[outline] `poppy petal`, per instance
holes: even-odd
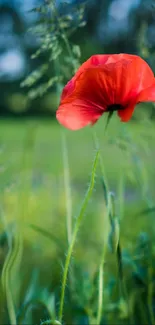
[[[120,118],[122,122],[128,122],[131,118],[135,107],[135,103],[134,105],[130,105],[124,109],[120,110],[117,111],[117,113]]]
[[[74,90],[69,93],[69,89],[66,96],[62,98],[60,105],[57,111],[57,115],[56,116],[59,122],[69,129],[75,130],[83,127],[90,123],[94,124],[105,111],[108,106],[115,103],[116,98],[115,91],[117,95],[117,87],[119,96],[121,96],[122,92],[121,87],[122,83],[121,78],[122,74],[126,76],[126,68],[129,62],[123,59],[123,62],[111,63],[107,65],[91,68],[86,70],[79,76],[75,82],[74,86]],[[72,87],[72,84],[69,84],[69,87]]]
[[[128,54],[122,53],[118,54],[102,54],[92,55],[88,60],[83,63],[79,69],[83,68],[83,70],[91,67],[92,66],[96,66],[105,64],[114,63],[115,63],[121,60],[129,60],[129,61],[133,60],[138,57],[135,55]]]
[[[61,96],[61,100],[62,100],[73,92],[75,86],[75,82],[76,80],[80,75],[83,72],[87,69],[103,64],[105,64],[108,59],[111,55],[93,55],[79,67],[79,68],[72,79],[66,84],[62,92]]]
[[[106,80],[104,80],[104,73],[103,68],[97,67],[94,68],[91,68],[83,72],[77,79],[75,83],[74,91],[68,96],[61,101],[60,105],[62,104],[66,104],[78,99],[81,100],[85,101],[90,104],[88,105],[91,106],[97,107],[100,109],[105,110],[106,106],[106,100],[107,102],[109,97],[108,92],[108,88],[106,84]]]
[[[138,102],[147,102],[151,101],[155,102],[155,82],[153,85],[141,91],[138,96],[137,101]]]
[[[118,109],[118,114],[123,122],[127,122],[132,116],[136,103],[144,101],[155,101],[155,81],[153,72],[147,63],[141,58],[139,56],[127,54],[111,54],[103,55],[94,55],[81,65],[72,79],[65,86],[62,93],[59,107],[56,114],[59,122],[68,128],[74,130],[81,128],[89,124],[94,124],[105,111],[112,109],[110,106],[114,105]],[[119,109],[121,107],[125,109]]]
[[[61,96],[61,100],[62,100],[72,93],[74,89],[75,82],[74,82],[73,78],[69,81],[68,82],[63,89]]]
[[[153,73],[148,64],[139,57],[135,56],[134,60],[130,60],[130,55],[125,59],[121,59],[116,62],[111,62],[111,56],[109,56],[108,61],[110,60],[110,63],[91,68],[85,70],[74,80],[74,84],[72,83],[67,84],[68,88],[66,99],[70,101],[72,96],[75,98],[86,99],[92,102],[97,106],[104,107],[104,111],[108,105],[116,104],[120,104],[124,106],[128,106],[132,102],[136,102],[136,99],[139,92],[150,85],[154,79]],[[62,99],[65,100],[64,95]],[[116,55],[118,60],[118,55]]]
[[[121,104],[124,97],[126,98],[130,90],[130,82],[128,88],[125,83],[128,70],[128,67],[131,63],[131,61],[127,61],[123,59],[123,60],[119,61],[115,63],[109,63],[109,64],[91,68],[86,70],[77,78],[75,82],[74,89],[71,94],[62,100],[62,104],[73,100],[79,98],[91,102],[94,106],[99,107],[104,110],[110,105],[115,104]]]
[[[111,63],[115,64],[119,62],[123,64],[123,62],[127,62],[126,63],[137,60],[140,62],[140,66],[142,63],[148,66],[145,61],[138,57],[139,56],[127,54],[122,53],[120,54],[100,54],[91,56],[88,60],[83,63],[79,68],[72,79],[68,82],[64,88],[61,96],[61,100],[63,99],[72,93],[74,89],[76,80],[78,79],[80,75],[88,69],[90,69],[96,67],[103,67],[106,65],[113,64]],[[132,82],[133,80],[132,75],[130,79],[130,74],[126,74],[125,77],[126,80],[127,78]],[[132,68],[134,69],[132,69],[135,75],[135,67]],[[137,76],[139,75],[137,72]],[[123,83],[124,85],[124,81],[123,79]]]
[[[121,96],[122,100],[121,104],[124,104],[124,106],[130,106],[131,103],[136,102],[137,102],[137,97],[142,90],[147,88],[153,84],[154,80],[154,75],[151,69],[147,63],[144,60],[137,56],[135,56],[134,60],[130,61],[130,65],[129,63],[125,72],[125,69],[122,75],[120,85],[118,83],[118,87],[121,86],[120,92],[122,92]]]
[[[69,95],[74,89],[75,82],[76,80],[80,75],[83,72],[87,69],[91,68],[95,66],[106,65],[104,64],[114,63],[121,60],[122,59],[131,60],[131,56],[132,57],[135,55],[123,54],[113,54],[115,55],[107,54],[96,54],[98,55],[93,55],[80,66],[74,76],[65,86],[62,93],[61,98],[62,99],[63,99]]]
[[[104,111],[94,106],[86,101],[78,99],[76,99],[69,103],[63,104],[59,106],[59,108],[56,113],[56,117],[60,124],[71,130],[77,130],[84,127],[89,124],[94,124],[100,118]]]

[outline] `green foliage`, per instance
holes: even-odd
[[[155,136],[153,123],[146,114],[144,123],[140,121],[124,127],[111,115],[107,121],[108,128],[103,138],[103,120],[94,127],[98,136],[95,133],[95,154],[91,130],[83,130],[79,133],[68,133],[60,137],[60,130],[56,124],[48,122],[21,123],[17,125],[1,123],[0,138],[2,149],[1,156],[1,202],[2,206],[1,221],[0,251],[3,265],[1,269],[2,293],[0,300],[0,323],[13,325],[36,324],[46,325],[77,324],[96,325],[105,324],[155,324],[154,304],[155,288],[154,263],[155,259],[153,218],[154,210],[154,167],[150,164],[154,157],[154,146]],[[55,88],[58,98],[64,84],[78,68],[81,52],[79,46],[68,41],[68,37],[78,28],[84,25],[84,5],[73,6],[69,14],[64,9],[60,13],[52,0],[48,0],[41,6],[33,10],[39,14],[38,22],[31,30],[37,37],[39,46],[32,59],[44,58],[44,63],[37,68],[20,85],[28,88],[28,95],[31,100],[43,96],[50,88]],[[90,183],[85,195],[85,185],[90,178]],[[91,176],[89,177],[92,158],[94,161]],[[144,34],[142,29],[141,41]],[[100,164],[97,170],[98,159]],[[78,218],[73,218],[74,213]]]
[[[59,95],[62,88],[62,84],[76,71],[79,65],[79,59],[81,55],[80,48],[78,45],[69,43],[68,38],[76,29],[85,26],[84,15],[84,4],[76,5],[71,7],[68,15],[68,10],[67,3],[61,4],[61,12],[58,10],[54,0],[45,1],[40,7],[32,9],[39,14],[39,18],[35,26],[31,27],[30,31],[36,35],[39,43],[39,47],[35,53],[31,57],[31,59],[35,59],[45,56],[45,62],[35,70],[21,83],[21,87],[26,87],[31,88],[28,92],[28,96],[31,100],[44,95],[48,90],[55,86]],[[36,84],[40,81],[40,85]]]
[[[154,180],[154,170],[150,163],[154,156],[154,126],[152,121],[147,128],[147,123],[134,123],[126,128],[114,119],[109,126],[109,130],[102,144],[103,121],[94,127],[101,142],[96,144],[96,149],[100,147],[101,161],[96,171],[95,192],[92,193],[92,200],[87,207],[75,244],[69,270],[64,302],[63,321],[68,324],[101,324],[122,324],[147,323],[154,324],[154,271],[155,267],[154,230],[154,205],[147,205],[153,202]],[[71,199],[72,215],[79,209],[79,203],[83,199],[94,154],[94,144],[90,145],[92,139],[91,130],[87,129],[70,137],[70,132],[66,131],[65,140],[61,137],[58,126],[49,122],[24,123],[8,124],[2,122],[0,134],[1,144],[5,144],[2,149],[0,156],[2,168],[1,179],[1,204],[3,208],[1,215],[1,235],[0,240],[3,269],[3,285],[0,303],[0,323],[9,324],[14,321],[8,314],[9,303],[13,300],[14,314],[17,324],[57,324],[61,289],[64,260],[68,249],[67,212],[66,198]],[[140,148],[147,148],[148,141],[144,144],[146,138],[150,137],[150,146],[149,151]],[[113,159],[114,149],[116,171],[112,174]],[[120,231],[119,237],[115,223],[119,222]],[[116,134],[117,138],[115,146],[111,140]],[[120,141],[125,144],[126,150],[118,145]],[[83,162],[79,157],[84,157],[87,149],[87,156]],[[128,172],[132,165],[132,179]],[[71,218],[73,230],[76,220]],[[144,188],[148,195],[144,201]],[[142,176],[144,167],[146,177]],[[65,189],[71,187],[69,194]],[[10,265],[6,273],[5,269],[7,265]],[[12,256],[9,246],[14,251]],[[133,194],[132,200],[127,196]],[[69,176],[65,174],[67,167]],[[119,176],[124,175],[125,181]],[[19,220],[17,228],[17,214]],[[58,148],[57,152],[52,148]],[[21,235],[22,242],[19,241]],[[112,146],[113,150],[108,149]]]

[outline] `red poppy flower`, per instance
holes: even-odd
[[[57,120],[66,127],[73,130],[79,129],[89,124],[93,124],[100,118],[103,113],[117,111],[121,121],[126,122],[130,119],[133,113],[135,105],[141,102],[151,101],[155,101],[155,80],[153,72],[147,63],[141,58],[139,56],[126,54],[115,54],[111,55],[93,55],[84,63],[83,63],[74,76],[65,86],[62,93],[59,107],[56,113]]]

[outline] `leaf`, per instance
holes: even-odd
[[[64,249],[64,243],[61,242],[60,239],[57,238],[57,237],[47,230],[43,228],[33,224],[29,224],[29,228],[30,227],[35,231],[39,233],[45,237],[49,239],[53,242],[55,242],[55,243],[59,248],[60,250],[60,247]]]
[[[28,86],[32,86],[32,85],[37,82],[35,81],[39,81],[39,79],[41,79],[43,75],[44,75],[48,68],[48,65],[47,64],[43,64],[41,67],[36,70],[35,70],[19,85],[22,87]]]
[[[73,45],[73,54],[78,58],[82,57],[81,56],[81,52],[80,47],[79,45]]]
[[[154,211],[155,213],[155,207],[153,206],[154,207],[147,208],[137,213],[135,217],[143,216],[149,214],[153,213]]]
[[[56,76],[50,79],[45,83],[43,83],[37,87],[33,89],[31,89],[28,93],[28,97],[31,99],[35,99],[35,98],[43,96],[48,90],[49,88],[53,86],[57,83],[59,83],[62,79],[62,77],[60,76]]]
[[[116,253],[118,246],[119,241],[120,231],[119,223],[117,218],[113,218],[115,219],[112,219],[111,230],[109,236],[108,243],[110,248],[112,252]]]

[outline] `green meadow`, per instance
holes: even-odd
[[[149,118],[150,107],[146,105],[136,108],[133,119],[128,123],[121,123],[116,114],[112,119],[105,134],[106,113],[94,127],[88,127],[78,131],[67,131],[54,120],[50,119],[0,120],[0,194],[1,198],[0,239],[0,267],[1,271],[0,324],[59,324],[59,310],[65,261],[68,247],[79,212],[82,213],[82,221],[79,227],[67,276],[67,284],[65,292],[63,314],[63,323],[68,324],[107,324],[155,324],[154,268],[155,252],[154,238],[155,188],[155,170],[154,166],[155,154],[155,136],[154,121]],[[93,171],[95,176],[88,202],[84,205]],[[99,147],[99,157],[95,168],[92,172],[93,162]],[[108,219],[111,213],[113,220]]]

